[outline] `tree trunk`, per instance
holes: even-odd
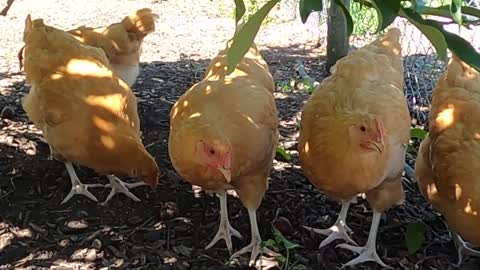
[[[327,55],[326,68],[328,73],[330,73],[330,68],[341,58],[345,56],[348,52],[349,48],[349,44],[347,36],[347,27],[345,18],[343,12],[339,6],[332,0],[330,0],[330,7],[328,11],[328,15],[327,46]],[[348,9],[350,1],[348,0],[340,0]]]

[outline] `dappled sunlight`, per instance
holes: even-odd
[[[107,149],[112,150],[116,147],[116,144],[114,140],[111,136],[105,135],[100,135],[100,140]]]
[[[249,122],[253,125],[254,125],[256,129],[259,129],[259,127],[251,117],[244,113],[240,114],[245,118],[246,118],[248,122]]]
[[[112,71],[103,65],[96,61],[74,58],[69,60],[64,68],[60,69],[61,71],[65,72],[70,75],[88,76],[92,77],[105,78],[112,78],[113,74]]]
[[[29,137],[35,137],[42,138],[42,132],[33,125],[26,125],[25,123],[7,120],[3,120],[4,125],[0,132],[0,144],[6,145],[13,148],[23,152],[27,155],[32,156],[37,155],[37,143]]]
[[[27,238],[31,238],[32,236],[32,232],[30,228],[25,228],[23,229],[16,226],[14,226],[10,225],[5,222],[0,222],[0,252],[4,250],[6,248],[16,239]]]
[[[199,117],[202,115],[200,112],[195,112],[197,113],[192,113],[194,114],[190,115],[188,119],[191,119]]]
[[[441,130],[447,128],[453,124],[455,119],[454,118],[455,109],[454,105],[450,104],[448,104],[448,108],[445,109],[438,113],[435,119],[436,128],[437,127]]]
[[[117,128],[113,124],[95,115],[92,118],[92,120],[95,126],[102,131],[107,133],[114,132],[114,130]]]
[[[467,203],[464,209],[464,212],[467,214],[476,216],[478,215],[478,211],[475,209],[473,209],[471,203],[472,205],[472,199],[467,199]]]
[[[104,108],[108,110],[118,110],[118,108],[122,108],[126,102],[126,98],[124,94],[120,93],[114,93],[116,94],[100,95],[89,95],[84,98],[85,103],[91,106],[98,106]]]
[[[460,185],[459,184],[455,184],[455,199],[458,200],[461,198],[462,194],[462,189]]]

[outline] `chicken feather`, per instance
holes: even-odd
[[[362,255],[346,265],[351,265],[370,260],[386,266],[378,257],[375,250],[375,237],[381,212],[403,201],[404,193],[401,183],[401,176],[404,168],[405,152],[410,136],[410,118],[407,104],[403,94],[403,67],[399,41],[400,31],[393,27],[384,36],[339,60],[332,68],[331,75],[318,86],[303,108],[298,149],[302,167],[307,178],[319,189],[342,203],[342,213],[330,232],[323,230],[317,232],[332,235],[320,245],[322,246],[338,237],[354,243],[347,233],[349,229],[346,225],[346,213],[351,200],[359,193],[365,193],[374,213],[372,228],[367,246],[361,248],[345,245],[341,246]]]
[[[273,96],[274,84],[266,63],[254,43],[232,74],[226,76],[226,53],[232,41],[228,41],[226,49],[221,51],[210,63],[204,79],[190,88],[185,94],[180,97],[171,110],[170,117],[169,154],[174,168],[184,179],[207,190],[214,191],[219,195],[221,204],[221,219],[219,231],[207,248],[211,247],[219,238],[224,238],[230,252],[232,248],[230,237],[234,235],[240,237],[239,233],[230,227],[226,210],[226,197],[225,190],[236,190],[243,205],[248,209],[252,233],[252,243],[231,257],[235,257],[251,250],[251,264],[259,253],[261,240],[256,221],[256,211],[268,186],[267,179],[271,170],[278,140],[278,115]]]
[[[137,177],[153,187],[157,185],[159,170],[154,158],[145,149],[141,140],[140,123],[137,112],[136,97],[125,82],[117,77],[113,73],[104,52],[100,49],[83,44],[68,33],[46,25],[39,19],[32,21],[29,14],[26,20],[24,36],[25,48],[25,67],[26,79],[32,86],[30,92],[22,99],[22,105],[30,120],[43,132],[54,157],[65,162],[72,181],[72,192],[83,185],[75,174],[71,162],[89,167],[101,174],[121,174]],[[111,176],[111,185],[122,184]],[[125,189],[121,189],[123,193],[129,195]],[[95,197],[89,193],[90,198]]]
[[[118,76],[125,80],[129,86],[133,85],[137,78],[140,72],[139,63],[142,50],[143,39],[149,34],[155,31],[155,20],[159,18],[158,14],[152,13],[151,9],[145,8],[138,10],[126,17],[120,22],[112,24],[108,26],[95,28],[83,26],[67,31],[72,34],[79,40],[88,45],[100,48],[104,50],[112,68]]]
[[[453,55],[446,72],[438,81],[432,95],[431,112],[429,124],[429,134],[421,143],[415,166],[415,171],[421,193],[440,212],[445,216],[459,251],[459,266],[462,261],[463,252],[467,251],[471,255],[480,256],[480,252],[471,250],[459,236],[476,245],[480,245],[480,234],[478,230],[480,223],[480,185],[476,173],[480,172],[480,125],[477,121],[480,117],[480,73],[463,62]]]

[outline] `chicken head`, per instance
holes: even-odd
[[[362,119],[349,127],[349,133],[351,141],[354,145],[356,144],[364,151],[374,151],[383,152],[385,147],[384,144],[384,130],[383,123],[380,119],[376,118],[368,119]]]
[[[196,145],[195,153],[200,163],[203,163],[212,168],[219,170],[223,175],[228,182],[232,181],[231,180],[231,147],[230,143],[226,142],[214,141],[210,143],[205,140],[200,140]]]

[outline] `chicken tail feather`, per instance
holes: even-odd
[[[480,76],[479,72],[472,67],[465,63],[456,55],[452,53],[452,57],[449,64],[447,74],[447,81],[450,87],[458,87],[471,88],[466,86],[466,81],[480,81]]]
[[[144,8],[138,10],[134,13],[126,17],[122,20],[122,24],[128,32],[132,32],[136,34],[140,39],[144,37],[155,30],[155,20],[159,18],[159,15],[152,13],[152,10],[148,8]]]
[[[401,31],[397,28],[393,27],[395,28],[388,29],[390,30],[381,38],[379,40],[380,45],[395,55],[401,55],[401,46],[400,41]]]

